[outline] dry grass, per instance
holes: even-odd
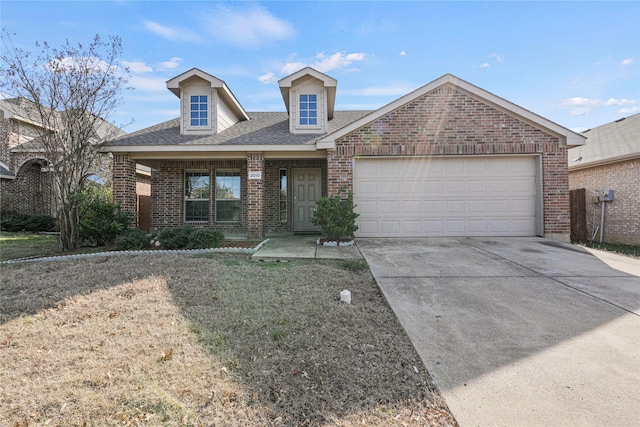
[[[0,301],[0,425],[17,426],[52,425],[220,425],[275,425],[398,426],[457,425],[439,396],[408,339],[379,292],[368,270],[357,264],[325,262],[258,263],[245,256],[216,255],[207,257],[165,255],[157,256],[120,257],[2,266]],[[340,290],[351,289],[353,305],[338,302]]]

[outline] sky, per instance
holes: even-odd
[[[113,0],[109,1],[1,1],[0,23],[9,33],[14,46],[36,53],[35,41],[45,41],[54,47],[61,47],[65,41],[88,44],[96,34],[105,39],[110,35],[122,37],[122,65],[129,68],[131,90],[123,92],[123,103],[109,119],[129,133],[179,116],[179,99],[166,88],[166,81],[195,67],[224,81],[246,111],[286,111],[276,81],[308,65],[338,80],[336,110],[374,110],[448,73],[449,73],[563,126],[579,132],[640,112],[640,1],[446,1],[274,1],[250,2]]]

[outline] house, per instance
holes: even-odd
[[[568,165],[570,190],[585,189],[585,211],[586,225],[588,238],[599,239],[603,212],[604,215],[603,241],[631,244],[640,244],[640,113],[582,132],[587,138],[586,145],[569,149]],[[601,202],[602,194],[606,190],[613,190],[613,200]]]
[[[39,141],[43,132],[54,131],[41,123],[41,118],[36,112],[35,104],[24,98],[0,99],[0,211],[26,214],[53,214],[52,184],[50,174],[51,162],[48,158],[44,148]],[[111,160],[109,155],[103,155],[93,166],[89,179],[110,185],[111,179]],[[103,120],[95,140],[103,140],[109,135],[114,134],[118,136],[126,135],[125,132]],[[138,169],[139,181],[144,182],[146,174],[147,180],[151,172],[140,167]]]
[[[113,154],[114,199],[130,210],[136,209],[135,176],[136,163],[151,167],[151,230],[188,225],[220,230],[226,234],[254,238],[286,233],[316,232],[310,219],[318,197],[338,194],[340,190],[353,191],[359,214],[357,237],[482,236],[543,236],[568,241],[570,228],[568,191],[567,149],[584,143],[584,137],[456,77],[449,73],[375,111],[336,111],[337,80],[308,66],[278,81],[285,112],[246,112],[224,81],[195,68],[167,81],[167,87],[179,100],[181,116],[109,142],[104,149]]]

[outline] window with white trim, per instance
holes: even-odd
[[[190,95],[190,127],[209,127],[209,97],[206,95]]]
[[[280,185],[279,198],[279,219],[282,223],[287,221],[287,169],[279,169],[279,181]]]
[[[241,222],[241,176],[239,170],[218,170],[216,173],[216,221],[225,222]]]
[[[185,222],[205,222],[209,221],[209,209],[210,187],[210,175],[208,171],[189,171],[185,173],[185,203],[184,207],[185,217]]]
[[[299,125],[304,126],[318,126],[318,111],[317,94],[299,94]]]

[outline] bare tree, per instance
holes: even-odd
[[[55,211],[60,227],[60,243],[63,250],[75,248],[79,245],[77,199],[76,195],[80,193],[93,165],[101,154],[100,149],[103,143],[116,136],[121,130],[106,121],[122,102],[121,92],[126,89],[129,76],[127,69],[120,66],[119,59],[122,49],[121,38],[113,36],[104,42],[97,34],[88,45],[73,45],[68,41],[60,48],[53,48],[46,42],[34,44],[40,51],[35,57],[29,52],[14,46],[6,29],[2,29],[3,52],[0,56],[0,88],[4,93],[26,99],[30,119],[40,125],[38,138],[36,142],[50,163]]]

